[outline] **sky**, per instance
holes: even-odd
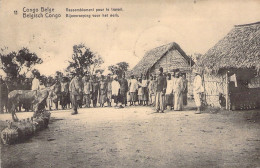
[[[93,0],[70,0],[66,1],[62,0],[0,0],[0,48],[6,48],[2,52],[7,53],[13,51],[17,51],[23,47],[27,47],[32,52],[34,52],[43,59],[44,63],[36,67],[42,74],[49,75],[53,75],[57,70],[61,71],[65,69],[72,55],[72,49],[73,45],[82,43],[89,47],[92,51],[101,55],[105,63],[101,66],[104,68],[122,61],[128,62],[132,69],[142,58],[146,52],[153,48],[172,42],[178,43],[183,50],[189,55],[196,53],[204,54],[209,49],[228,33],[235,25],[250,23],[260,21],[260,0],[250,0],[246,1],[238,0],[167,0],[162,1],[158,0],[145,1],[139,0],[125,1],[113,0],[107,1]],[[66,18],[65,15],[74,13],[66,12],[66,8],[94,8],[96,9],[109,8],[110,12],[84,12],[80,14],[113,14],[117,13],[120,17],[108,18]],[[61,18],[56,19],[52,18],[37,18],[35,19],[23,18],[23,10],[25,6],[25,9],[47,7],[54,8],[54,13],[61,14]],[[111,8],[122,8],[123,11],[115,12],[111,11]],[[16,9],[18,14],[13,14]]]

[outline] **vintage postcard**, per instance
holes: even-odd
[[[120,168],[133,167],[178,168],[211,167],[218,168],[249,167],[255,168],[260,167],[260,26],[260,0],[131,0],[66,0],[0,0],[0,132],[1,142],[0,163],[2,168],[85,167],[112,167]]]

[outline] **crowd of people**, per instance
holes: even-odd
[[[88,108],[100,106],[101,107],[112,107],[112,103],[117,108],[123,108],[128,105],[131,106],[154,106],[157,113],[163,113],[166,109],[178,111],[183,110],[183,106],[187,105],[188,82],[185,73],[181,73],[179,69],[174,69],[172,73],[163,73],[163,68],[159,68],[159,74],[153,74],[148,77],[144,75],[137,77],[133,75],[127,80],[124,75],[112,75],[102,76],[91,75],[87,73],[83,76],[73,74],[72,78],[64,77],[60,78],[56,77],[54,82],[48,80],[44,83],[40,78],[40,76],[36,74],[31,82],[31,88],[29,89],[36,91],[48,87],[53,86],[53,92],[50,93],[46,101],[46,106],[49,111],[53,109],[58,110],[59,106],[63,109],[73,109],[73,115],[78,113],[78,108]],[[199,113],[201,109],[201,93],[203,92],[202,81],[199,73],[195,72],[197,74],[194,81],[194,96],[195,102],[198,108],[197,113]],[[8,102],[7,98],[8,92],[8,88],[1,76],[0,80],[1,90],[1,112],[3,112],[5,101]],[[22,106],[26,111],[30,110],[30,104],[23,104]]]

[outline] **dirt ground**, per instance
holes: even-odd
[[[68,167],[134,167],[153,167],[158,168],[167,167],[171,168],[180,167],[189,167],[193,168],[198,167],[224,167],[228,168],[239,167],[239,168],[246,167],[255,168],[260,166],[260,111],[210,112],[195,115],[193,110],[188,110],[180,112],[172,111],[167,111],[163,114],[153,113],[155,111],[150,107],[128,107],[123,109],[107,108],[102,108],[80,109],[78,115],[72,116],[68,110],[58,111],[52,111],[52,119],[48,129],[40,132],[35,136],[25,142],[14,145],[7,146],[1,145],[1,167],[6,168],[17,167],[21,168]],[[33,113],[18,113],[19,118],[29,117]],[[2,120],[10,118],[10,115],[1,115]]]

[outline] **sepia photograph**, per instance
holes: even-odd
[[[33,0],[0,0],[0,151],[0,168],[7,168],[165,168],[260,168],[260,0],[254,0],[125,0]]]

